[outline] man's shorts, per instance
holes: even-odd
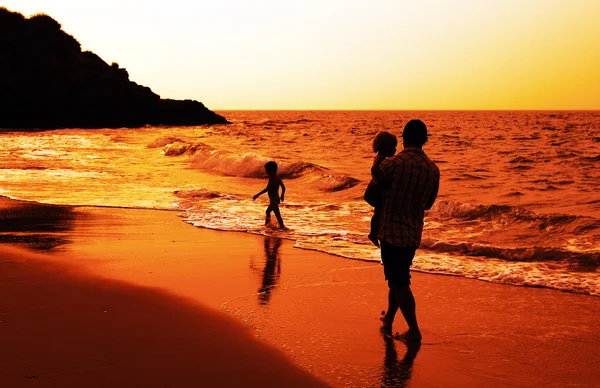
[[[410,268],[417,248],[411,247],[400,247],[389,244],[385,242],[381,241],[381,256],[384,269],[384,274],[390,288],[408,286],[411,284],[410,279]]]

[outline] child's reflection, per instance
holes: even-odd
[[[258,291],[258,296],[260,304],[265,305],[269,303],[271,295],[271,291],[276,285],[281,273],[281,266],[279,254],[279,248],[281,244],[281,239],[276,237],[265,236],[264,240],[265,262],[264,269],[263,269],[261,286]]]

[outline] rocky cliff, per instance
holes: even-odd
[[[18,13],[0,7],[0,128],[29,129],[131,127],[150,125],[192,125],[229,123],[225,118],[207,109],[202,103],[195,101],[162,99],[149,88],[130,81],[127,71],[116,63],[108,64],[91,51],[82,51],[79,42],[61,29],[61,25],[49,16],[41,14],[26,18]]]

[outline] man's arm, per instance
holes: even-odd
[[[425,206],[425,210],[430,210],[432,207],[437,197],[439,190],[439,174],[438,174],[435,186]]]
[[[260,196],[261,195],[267,192],[268,188],[268,187],[266,188],[260,192],[253,196],[253,200],[254,200]]]
[[[281,196],[281,200],[283,203],[284,199],[285,191],[286,190],[285,186],[280,178],[280,185],[282,189]]]

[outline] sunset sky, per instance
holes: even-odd
[[[117,62],[129,72],[131,80],[150,87],[164,98],[196,98],[212,110],[258,109],[600,109],[600,0],[400,0],[171,0],[167,1],[117,0],[90,1],[82,0],[4,0],[1,5],[29,16],[39,12],[47,13],[61,23],[64,30],[79,40],[83,48],[97,53],[108,63]]]

